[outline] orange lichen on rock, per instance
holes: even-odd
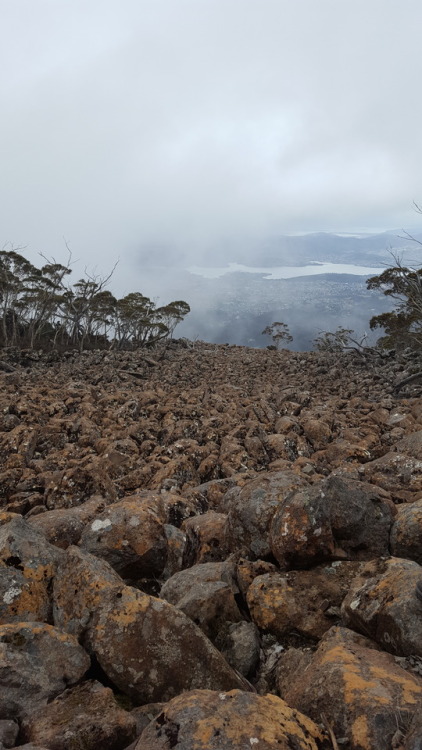
[[[256,747],[262,750],[272,750],[275,746],[281,750],[288,750],[294,746],[298,750],[321,750],[324,742],[323,735],[316,724],[298,711],[291,708],[281,699],[273,695],[260,696],[236,690],[221,693],[207,690],[196,690],[176,697],[165,706],[161,714],[144,730],[136,746],[137,750],[168,750],[169,748],[188,747],[192,750],[236,750],[241,747]]]
[[[322,639],[304,674],[299,675],[288,687],[283,697],[287,702],[317,721],[321,714],[325,714],[337,736],[353,737],[353,750],[383,750],[390,745],[392,737],[397,728],[396,723],[397,713],[404,719],[413,717],[417,704],[422,700],[422,680],[399,666],[392,656],[379,650],[374,643],[344,628],[332,628]]]

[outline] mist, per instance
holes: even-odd
[[[281,236],[323,232],[377,232],[394,229],[421,230],[411,202],[422,198],[422,148],[420,82],[422,67],[419,33],[422,7],[416,0],[343,0],[298,0],[153,0],[39,0],[8,0],[2,5],[1,92],[3,107],[0,130],[2,180],[0,186],[1,244],[10,242],[38,264],[41,254],[65,263],[70,247],[75,278],[83,275],[85,267],[106,275],[120,258],[111,285],[117,296],[136,290],[168,300],[174,285],[173,274],[162,274],[159,291],[151,267],[172,268],[175,274],[190,265],[213,265],[220,259],[265,265],[259,254]],[[285,263],[299,263],[297,245],[276,256]]]

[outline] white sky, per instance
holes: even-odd
[[[39,250],[64,260],[64,236],[76,256],[107,271],[117,255],[125,269],[135,268],[141,249],[151,243],[174,245],[202,258],[222,238],[262,238],[282,232],[376,229],[419,226],[411,201],[422,201],[422,3],[418,0],[0,0],[0,92],[2,107],[0,122],[0,241],[27,246],[34,258]]]

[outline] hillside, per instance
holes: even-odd
[[[0,740],[3,746],[68,750],[178,749],[337,750],[416,750],[422,738],[422,410],[420,380],[396,389],[396,385],[422,368],[415,354],[367,359],[355,352],[336,354],[262,350],[179,341],[150,352],[90,352],[59,355],[4,349],[0,355]]]

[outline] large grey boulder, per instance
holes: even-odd
[[[389,554],[389,535],[395,512],[394,506],[383,491],[372,485],[355,480],[337,477],[330,477],[312,486],[301,488],[290,494],[278,508],[272,519],[270,535],[272,552],[282,568],[307,568],[324,561],[338,560],[366,560],[375,557]]]

